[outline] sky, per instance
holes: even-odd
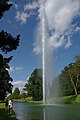
[[[16,51],[13,51],[4,56],[7,57],[13,55],[13,59],[9,62],[10,68],[9,73],[13,79],[13,83],[14,87],[19,87],[22,91],[22,89],[24,85],[27,81],[31,74],[35,68],[41,68],[41,49],[42,51],[41,42],[41,36],[42,32],[41,28],[42,10],[42,0],[11,0],[8,2],[13,4],[9,11],[5,12],[3,19],[0,20],[0,30],[4,30],[11,34],[11,35],[15,37],[16,35],[20,34],[20,44]],[[75,55],[80,55],[80,0],[45,0],[45,11],[47,24],[49,35],[48,41],[47,43],[48,49],[50,48],[53,54],[53,59],[55,64],[55,68],[56,74],[59,74],[60,72],[64,67],[65,66],[72,62],[74,62],[75,58],[74,60]]]

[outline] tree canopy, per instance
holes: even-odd
[[[17,48],[18,45],[19,47],[19,42],[20,38],[19,40],[20,35],[17,35],[17,37],[12,37],[11,34],[10,34],[6,32],[5,33],[3,29],[1,32],[0,30],[0,47],[1,51],[5,53],[10,52],[13,50],[16,50]]]
[[[59,77],[60,78],[60,82],[63,84],[62,87],[62,88],[66,95],[73,94],[77,95],[80,91],[80,61],[79,57],[80,59],[79,55],[78,58],[76,55],[76,61],[75,62],[68,65],[64,67],[64,71],[63,69]]]
[[[11,52],[12,50],[16,50],[19,45],[20,37],[19,39],[20,35],[15,36],[17,37],[12,37],[12,35],[11,34],[6,32],[7,31],[1,30],[0,33],[0,50],[5,53]],[[12,5],[13,4],[9,4],[9,0],[0,0],[0,18],[1,20],[5,12],[9,10]]]
[[[42,73],[41,69],[35,69],[32,73],[30,77],[29,78],[28,82],[25,84],[24,89],[25,90],[27,91],[28,96],[32,97],[33,100],[42,100]]]
[[[8,11],[12,5],[12,4],[7,3],[10,1],[8,0],[0,0],[0,20],[3,16],[5,11]]]
[[[18,99],[20,94],[20,92],[19,88],[15,88],[14,92],[13,92],[12,96],[14,99]]]
[[[12,89],[13,85],[11,83],[13,79],[11,78],[9,74],[7,69],[9,69],[9,67],[8,62],[9,62],[11,58],[7,58],[9,59],[5,58],[7,59],[3,58],[3,57],[0,53],[0,99],[4,99],[6,96],[7,92],[11,93],[12,91]]]

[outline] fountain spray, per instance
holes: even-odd
[[[46,82],[45,69],[45,38],[46,40],[45,31],[45,1],[43,0],[42,3],[42,7],[41,5],[42,9],[42,72],[43,86],[43,103],[45,106],[46,102]]]

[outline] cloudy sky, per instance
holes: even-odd
[[[34,69],[37,68],[41,67],[41,61],[40,57],[41,51],[41,35],[42,31],[41,29],[42,9],[42,0],[16,0],[10,0],[10,3],[13,3],[13,5],[8,12],[6,12],[3,18],[3,19],[0,20],[0,27],[1,31],[3,29],[8,32],[15,36],[18,34],[22,35],[21,36],[20,39],[21,37],[20,45],[17,50],[7,54],[6,57],[12,55],[14,56],[12,61],[10,61],[10,71],[9,69],[10,74],[14,80],[13,83],[15,87],[17,87],[22,88]],[[46,17],[45,21],[49,34],[48,32],[49,36],[47,43],[48,48],[50,48],[53,53],[54,58],[53,59],[55,63],[55,68],[56,74],[60,73],[60,72],[64,67],[66,65],[74,61],[74,56],[76,55],[80,55],[80,0],[45,0],[45,15]]]

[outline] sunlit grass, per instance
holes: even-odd
[[[5,109],[5,103],[0,103],[0,110],[1,108]]]
[[[26,102],[36,104],[42,104],[44,102],[40,101],[33,101],[31,97],[28,97],[24,99],[14,99],[14,102]]]
[[[55,103],[64,104],[74,104],[78,103],[79,105],[80,101],[80,95],[75,96],[77,95],[69,95],[71,96],[66,96],[53,98],[48,99],[48,102],[52,104],[57,104]]]
[[[76,98],[75,103],[76,103],[80,104],[80,96],[79,94]]]
[[[25,102],[32,101],[32,98],[31,97],[27,97],[27,98],[18,99],[14,99],[14,102]]]

